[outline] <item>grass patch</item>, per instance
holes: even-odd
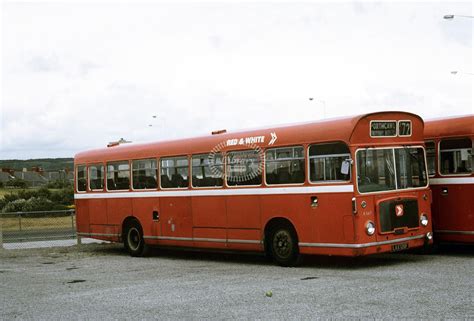
[[[36,230],[59,229],[72,228],[74,219],[74,227],[75,225],[75,217],[71,219],[71,216],[62,216],[58,217],[21,217],[21,230]],[[2,224],[3,231],[16,231],[20,230],[20,221],[18,217],[4,217],[0,219],[0,224]]]
[[[4,195],[9,193],[12,192],[17,191],[14,189],[10,189],[0,188],[0,198],[3,198]]]

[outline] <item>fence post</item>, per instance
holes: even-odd
[[[78,234],[77,229],[74,223],[74,219],[76,215],[74,214],[76,214],[75,210],[71,210],[71,214],[72,226],[74,232],[75,230],[76,234],[77,245],[81,245],[82,244],[82,240],[80,235]]]
[[[0,214],[0,250],[3,250],[4,249],[3,242],[3,215]]]

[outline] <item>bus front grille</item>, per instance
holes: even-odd
[[[379,205],[379,216],[381,233],[393,232],[400,229],[407,228],[416,228],[419,226],[418,211],[418,203],[416,199],[403,199],[399,200],[392,200],[381,202]]]

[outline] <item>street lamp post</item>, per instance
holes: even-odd
[[[474,16],[464,15],[460,15],[448,14],[450,15],[445,15],[442,17],[446,20],[452,20],[456,17],[469,18],[474,18]],[[452,76],[453,75],[462,74],[470,75],[474,75],[473,73],[463,72],[455,71],[451,71]]]
[[[452,20],[456,17],[472,18],[474,18],[474,16],[464,15],[454,15],[450,14],[452,15],[444,15],[443,18],[447,20]]]
[[[474,73],[464,72],[455,71],[451,71],[452,76],[453,75],[462,74],[470,75],[474,75]]]

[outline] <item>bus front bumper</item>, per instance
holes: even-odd
[[[307,243],[301,242],[299,243],[300,253],[305,254],[337,255],[340,256],[358,256],[391,252],[396,252],[432,244],[433,240],[433,236],[431,232],[428,233],[383,241],[364,243]]]

